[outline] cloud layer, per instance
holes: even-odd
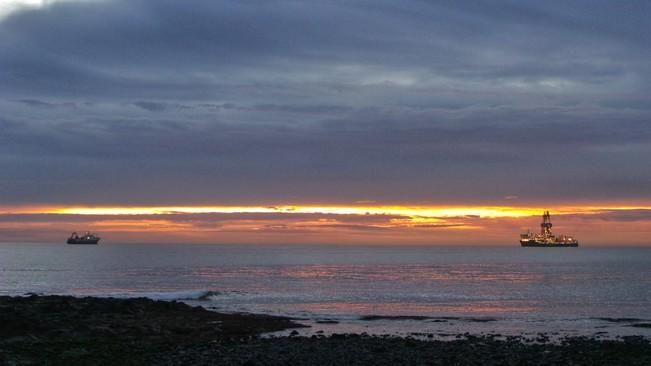
[[[651,153],[651,65],[651,28],[645,16],[651,11],[649,2],[551,1],[402,2],[381,1],[267,2],[227,1],[117,0],[97,2],[58,2],[44,8],[16,12],[0,22],[0,196],[3,204],[74,203],[97,204],[164,204],[324,202],[455,202],[492,203],[516,196],[518,202],[548,202],[604,200],[648,201],[651,197],[651,174],[646,157]]]

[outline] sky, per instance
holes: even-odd
[[[251,243],[516,244],[519,231],[537,228],[542,210],[551,209],[556,227],[594,245],[651,245],[651,64],[651,4],[647,1],[506,1],[344,1],[0,0],[0,241],[56,241],[74,231],[96,230],[108,241],[127,243],[149,241]]]

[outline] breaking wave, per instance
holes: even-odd
[[[75,296],[94,296],[101,297],[124,298],[148,298],[153,300],[174,301],[210,301],[222,294],[220,291],[212,290],[189,290],[185,291],[159,292],[124,292],[94,293],[72,294]]]

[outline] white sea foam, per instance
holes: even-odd
[[[187,290],[185,291],[157,292],[117,292],[95,293],[75,293],[74,296],[91,296],[117,298],[148,298],[153,300],[174,301],[211,301],[222,294],[218,291],[214,290]]]

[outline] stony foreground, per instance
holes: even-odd
[[[300,326],[286,318],[254,315],[220,314],[180,303],[135,299],[126,300],[51,296],[32,296],[21,298],[0,297],[0,364],[5,365],[651,365],[651,344],[642,338],[630,337],[617,341],[601,341],[583,338],[566,339],[562,344],[531,344],[516,338],[504,340],[488,337],[468,337],[454,341],[421,341],[413,339],[356,335],[340,335],[306,338],[301,337],[259,338],[260,333]]]

